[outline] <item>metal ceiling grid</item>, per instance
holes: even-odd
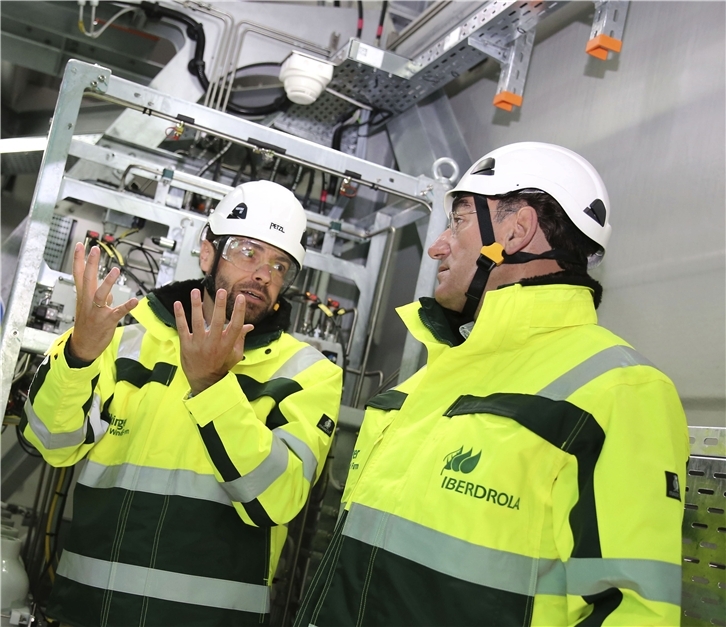
[[[565,4],[558,1],[527,2],[519,0],[515,2],[497,0],[487,4],[413,60],[409,60],[394,53],[369,46],[353,38],[331,59],[336,66],[329,87],[349,100],[326,93],[313,104],[306,106],[295,105],[274,121],[275,127],[325,145],[330,145],[334,127],[341,122],[341,118],[357,106],[349,101],[357,102],[373,109],[398,114],[414,105],[430,94],[444,86],[489,56],[501,62],[506,59],[508,46],[519,36],[535,27],[539,21]]]

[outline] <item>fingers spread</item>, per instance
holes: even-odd
[[[199,289],[194,289],[191,293],[192,333],[198,334],[200,336],[204,334],[205,330],[201,296]]]
[[[241,332],[244,323],[246,312],[246,301],[243,294],[238,294],[235,299],[233,311],[227,329],[227,333],[236,336]]]
[[[182,304],[178,301],[175,301],[173,306],[177,330],[180,338],[186,339],[190,334],[189,329]],[[133,299],[127,303],[127,305],[133,301],[137,299]],[[136,302],[133,306],[136,306]]]
[[[100,255],[100,250],[97,246],[93,246],[90,250],[83,274],[83,292],[84,296],[93,296],[96,290],[98,271],[98,266]]]
[[[210,331],[215,334],[220,334],[226,321],[226,312],[227,292],[223,289],[219,289],[216,294],[212,319],[210,325]]]
[[[82,295],[83,283],[83,279],[85,267],[85,253],[83,244],[79,242],[75,246],[73,260],[73,275],[77,293],[78,295]]]

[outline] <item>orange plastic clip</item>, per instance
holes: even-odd
[[[503,254],[504,249],[502,245],[496,242],[492,244],[482,247],[480,253],[482,256],[486,257],[492,261],[497,265],[501,265],[504,259]]]
[[[622,41],[616,39],[604,34],[601,34],[587,42],[586,48],[586,52],[591,55],[602,60],[606,60],[608,55],[608,51],[619,53],[622,48]]]
[[[512,111],[514,106],[521,106],[523,100],[522,96],[520,96],[508,91],[503,91],[495,95],[493,102],[494,106],[508,111]]]

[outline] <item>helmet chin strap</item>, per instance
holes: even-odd
[[[562,250],[551,250],[536,254],[521,251],[510,255],[505,252],[503,246],[495,241],[492,223],[486,197],[473,193],[481,237],[483,245],[476,263],[477,268],[473,278],[466,292],[466,301],[461,313],[465,319],[472,320],[482,298],[491,272],[498,266],[502,264],[522,264],[541,259],[551,259],[570,263],[576,265],[582,265],[582,260],[573,254]],[[586,271],[586,264],[582,270]]]
[[[487,281],[492,270],[499,265],[504,262],[504,251],[502,246],[495,241],[491,218],[486,197],[477,194],[473,194],[478,221],[481,239],[483,245],[476,263],[477,269],[465,295],[467,299],[461,313],[467,320],[472,320],[482,298]]]
[[[203,279],[203,285],[209,295],[212,299],[213,302],[216,297],[216,283],[215,278],[226,240],[228,236],[223,236],[219,238],[219,244],[216,246],[212,244],[215,250],[215,255],[212,267],[209,273],[206,274]]]

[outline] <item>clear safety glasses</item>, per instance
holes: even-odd
[[[465,222],[462,217],[468,215],[476,214],[476,209],[469,211],[460,212],[455,209],[453,209],[449,215],[447,223],[447,227],[451,232],[453,236],[457,236],[459,230],[461,226]]]
[[[226,241],[221,254],[222,258],[240,269],[253,273],[263,266],[268,267],[272,283],[284,290],[292,283],[297,275],[298,270],[296,265],[287,254],[274,247],[256,240],[235,236],[229,236]],[[219,245],[220,240],[215,240],[215,246]]]

